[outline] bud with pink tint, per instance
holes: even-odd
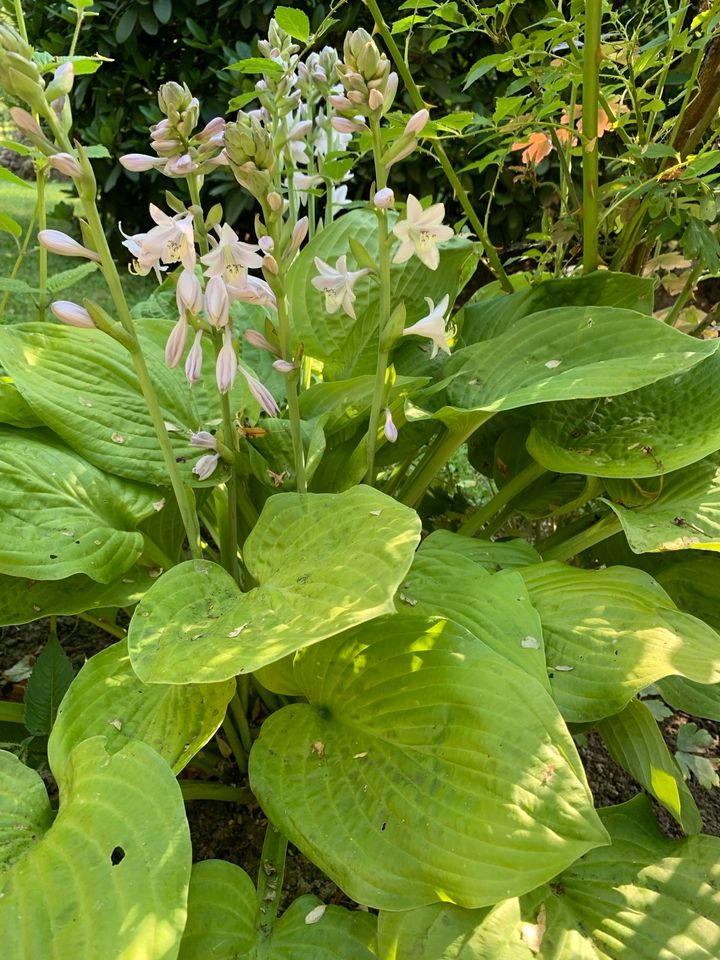
[[[176,290],[176,302],[180,311],[186,310],[196,315],[202,310],[203,300],[202,286],[198,277],[193,271],[184,269],[179,277]]]
[[[214,435],[207,431],[197,431],[199,432],[190,433],[189,442],[191,446],[207,449],[217,450],[217,440]]]
[[[177,367],[182,357],[186,344],[189,327],[186,319],[183,314],[173,328],[166,343],[165,352],[165,358],[167,366],[171,368]]]
[[[279,373],[285,375],[292,373],[296,368],[296,366],[293,362],[282,359],[276,359],[272,365],[274,370]]]
[[[391,410],[388,408],[385,409],[385,422],[383,431],[386,438],[390,443],[395,443],[398,438],[398,430],[393,420]]]
[[[100,258],[98,254],[78,242],[68,235],[60,231],[49,229],[47,230],[41,230],[38,234],[38,239],[41,245],[51,252],[63,256],[72,256],[83,257],[100,263]]]
[[[162,158],[136,153],[132,153],[120,157],[119,162],[125,169],[131,172],[145,172],[157,167],[163,166],[165,162]]]
[[[263,253],[272,253],[274,249],[274,242],[271,236],[263,236],[258,239],[258,244]]]
[[[335,109],[341,111],[353,110],[353,103],[346,97],[342,95],[332,95],[329,99],[331,106]]]
[[[333,116],[331,120],[331,127],[337,132],[344,134],[350,134],[366,132],[368,129],[364,123],[339,116]]]
[[[370,89],[368,97],[368,104],[371,110],[375,111],[379,110],[383,107],[385,100],[382,92],[377,89]]]
[[[229,327],[225,327],[223,338],[223,345],[218,355],[216,365],[216,379],[218,388],[221,394],[227,393],[232,387],[236,377],[238,368],[238,363],[237,356],[232,341],[231,333]]]
[[[415,136],[422,132],[429,119],[429,111],[426,109],[421,109],[414,114],[407,123],[404,130],[404,136]]]
[[[197,170],[199,165],[193,160],[189,154],[184,154],[182,156],[168,160],[164,167],[163,172],[167,175],[181,177],[187,176]]]
[[[277,356],[280,352],[267,339],[263,334],[253,329],[248,328],[244,332],[244,337],[249,344],[259,349],[262,349]]]
[[[9,112],[15,124],[21,132],[34,137],[40,137],[45,138],[41,128],[30,113],[19,107],[11,107]]]
[[[373,201],[376,208],[385,210],[393,208],[395,203],[394,191],[390,188],[386,187],[375,193]]]
[[[270,416],[276,416],[279,412],[279,408],[274,398],[268,389],[255,377],[250,372],[244,365],[240,365],[239,369],[247,381],[250,392],[258,402],[262,410]]]
[[[200,380],[202,375],[202,330],[198,330],[195,335],[193,343],[187,357],[185,365],[185,375],[188,382],[192,386]]]
[[[225,120],[221,117],[215,117],[209,121],[203,129],[199,133],[195,134],[195,139],[204,142],[216,136],[224,134],[225,124]]]
[[[299,248],[308,233],[309,223],[308,217],[305,216],[298,220],[293,230],[290,243],[286,252],[286,256],[291,257]]]
[[[48,158],[49,165],[59,172],[72,178],[76,178],[82,176],[82,170],[79,163],[71,154],[65,153],[59,153],[53,155]]]
[[[263,268],[273,275],[279,275],[279,266],[276,259],[270,253],[264,257],[263,262]]]
[[[74,302],[61,300],[52,302],[50,306],[53,313],[59,320],[68,325],[79,328],[95,328],[95,324],[87,310]]]
[[[288,135],[288,139],[292,141],[304,138],[312,129],[312,121],[307,120],[305,121],[301,121],[295,124]]]
[[[221,276],[213,276],[207,282],[205,293],[205,313],[210,323],[218,329],[227,326],[229,318],[229,298],[226,284]]]

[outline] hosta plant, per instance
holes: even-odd
[[[0,24],[0,80],[38,160],[71,177],[79,199],[81,238],[41,230],[44,248],[99,264],[115,309],[56,299],[48,318],[1,328],[0,614],[5,625],[75,613],[105,624],[113,642],[89,659],[71,682],[55,637],[39,661],[23,708],[3,703],[0,717],[47,739],[47,764],[59,793],[55,801],[25,749],[0,752],[0,927],[8,960],[70,957],[444,960],[713,958],[720,949],[718,840],[704,835],[696,804],[642,694],[654,683],[670,705],[710,719],[720,716],[720,618],[711,584],[719,543],[717,342],[693,338],[652,318],[652,281],[595,269],[596,111],[585,109],[587,254],[583,273],[513,292],[467,195],[468,223],[455,230],[440,203],[392,191],[393,167],[403,159],[444,155],[430,101],[407,115],[398,96],[398,69],[420,96],[374,1],[367,3],[389,53],[362,27],[347,35],[342,52],[321,45],[302,13],[280,6],[257,56],[232,66],[260,78],[238,114],[199,125],[199,103],[180,81],[159,87],[162,121],[152,128],[150,152],[121,158],[130,170],[158,169],[171,180],[164,207],[151,206],[147,231],[125,237],[135,273],[158,276],[157,293],[131,313],[99,219],[91,159],[74,136],[68,102],[75,61],[50,62],[8,23]],[[206,797],[259,805],[268,822],[258,877],[222,860],[193,863],[184,800]],[[593,727],[645,791],[675,817],[684,840],[664,836],[646,797],[597,810],[573,738]],[[454,530],[433,520],[428,490],[463,445],[495,492]],[[301,896],[278,916],[288,840],[339,886],[346,907]],[[257,205],[253,226],[227,223],[211,192],[212,172],[227,165]],[[600,8],[591,0],[586,11],[585,90],[596,90]],[[455,305],[481,256],[487,256],[502,283]],[[371,196],[353,195],[352,167],[365,154],[375,166]],[[229,774],[212,743],[234,758]]]

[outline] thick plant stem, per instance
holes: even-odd
[[[546,472],[545,468],[541,467],[537,462],[533,461],[503,487],[498,492],[491,500],[470,516],[460,528],[459,533],[470,536],[474,535],[480,528],[496,514],[510,503],[515,497]]]
[[[28,43],[28,38],[21,0],[14,0],[14,8],[16,24],[18,31],[25,42]]]
[[[612,514],[603,518],[582,532],[554,546],[544,549],[542,544],[535,544],[535,548],[541,555],[544,561],[550,560],[567,561],[587,549],[599,543],[621,531],[622,526],[616,515]]]
[[[39,248],[39,266],[38,279],[39,287],[38,318],[41,322],[45,320],[47,293],[48,271],[48,250],[40,243]],[[37,168],[36,178],[38,224],[39,231],[45,230],[47,225],[47,217],[45,195],[45,189],[47,178],[47,167]]]
[[[237,691],[233,696],[230,702],[229,708],[240,737],[245,752],[249,754],[252,744],[252,738],[246,714],[246,708],[241,701]]]
[[[699,261],[690,272],[683,287],[672,306],[664,322],[670,326],[674,325],[676,319],[692,294],[696,283],[704,267],[703,262]]]
[[[101,629],[110,635],[118,639],[122,640],[127,637],[127,631],[121,627],[98,618],[87,612],[78,614],[78,619],[91,624]]]
[[[257,901],[258,905],[256,929],[257,933],[256,960],[268,960],[270,954],[271,936],[278,909],[282,891],[287,845],[287,839],[268,820],[261,857],[257,888]]]
[[[512,293],[514,288],[484,227],[439,140],[432,140],[431,147],[452,187],[456,197],[482,245],[490,268],[506,292]],[[416,109],[419,110],[425,108],[425,102],[385,21],[376,0],[364,0],[372,15],[377,29],[389,51]]]
[[[376,208],[378,227],[378,233],[380,294],[378,355],[367,439],[367,467],[366,482],[371,485],[375,482],[375,458],[379,420],[385,397],[389,351],[388,346],[389,324],[391,307],[390,274],[390,242],[387,211]],[[382,146],[381,131],[379,119],[370,117],[370,122],[373,144],[376,184],[377,191],[387,186],[387,171],[382,162]]]
[[[596,270],[599,262],[598,243],[599,168],[598,149],[598,121],[599,65],[602,55],[600,44],[602,13],[602,0],[585,0],[585,32],[583,52],[583,82],[582,93],[583,117],[583,267],[586,274]]]
[[[246,804],[254,802],[254,796],[249,789],[237,787],[220,783],[184,779],[179,781],[179,784],[184,801],[201,800],[213,800]]]
[[[238,768],[241,773],[247,773],[247,755],[229,713],[228,712],[222,724],[222,731],[230,746]]]

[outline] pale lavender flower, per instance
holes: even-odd
[[[450,296],[446,294],[436,307],[431,298],[425,297],[429,313],[411,326],[403,330],[403,335],[414,335],[429,338],[433,344],[431,358],[435,357],[440,349],[450,355],[450,347],[448,341],[448,334],[452,335],[453,329],[447,330],[445,315],[448,310]]]
[[[286,257],[291,257],[299,248],[307,235],[309,224],[308,217],[304,216],[298,220],[293,230],[290,243],[286,252]]]
[[[194,271],[184,269],[181,273],[177,283],[176,294],[176,302],[180,311],[186,310],[196,315],[202,310],[203,300],[202,286],[199,279]]]
[[[308,120],[296,122],[289,132],[288,136],[288,140],[295,141],[303,139],[312,129],[312,121]]]
[[[277,416],[279,409],[277,404],[274,398],[270,392],[242,363],[239,368],[246,380],[251,393],[258,402],[262,410],[270,416]]]
[[[351,202],[347,195],[348,191],[347,185],[341,183],[341,185],[333,187],[332,194],[332,200],[333,210],[336,211],[343,207],[348,206]]]
[[[393,420],[390,408],[385,408],[385,413],[384,434],[387,440],[392,443],[396,442],[398,438],[398,430]]]
[[[276,372],[286,375],[292,372],[296,369],[296,365],[293,362],[282,359],[276,359],[272,365]]]
[[[268,235],[258,238],[258,244],[263,253],[272,253],[274,249],[274,242],[272,238]]]
[[[205,293],[205,312],[209,322],[218,329],[226,326],[229,319],[229,295],[223,276],[214,275],[207,282]]]
[[[423,130],[429,119],[429,111],[426,109],[422,109],[418,111],[410,118],[405,127],[403,135],[406,136],[415,136]]]
[[[277,356],[280,352],[267,339],[263,334],[253,329],[248,328],[244,332],[244,336],[247,342],[256,348],[265,350]]]
[[[164,166],[165,162],[163,158],[137,153],[130,153],[119,158],[120,164],[127,170],[131,172],[145,172],[154,168],[158,168]]]
[[[68,325],[79,328],[96,328],[92,318],[86,309],[79,305],[71,301],[59,300],[51,303],[50,306],[53,313],[59,320]]]
[[[202,342],[203,330],[198,330],[195,334],[193,343],[186,359],[185,368],[185,376],[191,386],[200,381],[202,374]]]
[[[375,193],[373,200],[375,207],[385,210],[394,207],[395,201],[394,193],[391,188],[385,187]]]
[[[430,269],[435,270],[439,265],[439,252],[437,248],[438,243],[446,241],[455,235],[451,227],[442,224],[445,211],[444,204],[437,202],[424,211],[419,201],[412,194],[407,197],[407,218],[395,224],[392,232],[402,242],[393,259],[394,264],[406,262],[414,254]]]
[[[345,255],[338,258],[335,269],[316,256],[315,264],[320,274],[311,280],[312,286],[325,293],[325,305],[327,312],[332,314],[342,308],[351,318],[355,319],[353,304],[356,298],[353,288],[358,279],[368,274],[370,270],[366,268],[356,271],[349,271],[347,267],[347,259]]]
[[[171,368],[177,367],[182,357],[186,345],[189,326],[184,315],[181,315],[170,334],[167,341],[165,349],[165,356],[166,364]]]
[[[84,246],[65,233],[57,230],[48,229],[39,231],[38,235],[38,239],[41,245],[51,252],[57,254],[64,256],[72,256],[83,257],[97,262],[101,261],[99,255],[95,252]]]
[[[257,252],[258,246],[240,241],[238,236],[228,224],[224,224],[215,228],[218,235],[218,240],[211,251],[200,258],[201,263],[206,267],[205,274],[208,278],[222,275],[228,283],[234,283],[242,286],[246,280],[248,269],[255,269],[262,266],[262,259]]]
[[[214,435],[207,431],[190,432],[189,442],[191,446],[207,449],[217,450],[217,440]]]
[[[192,471],[201,481],[207,479],[212,475],[216,468],[220,458],[218,453],[201,456],[194,466]]]
[[[82,176],[82,170],[79,163],[71,154],[65,153],[59,153],[48,157],[48,164],[63,174],[70,177],[75,178]]]
[[[228,290],[233,299],[248,303],[264,306],[274,310],[277,310],[277,302],[274,293],[267,282],[259,278],[247,276],[243,285],[232,283],[228,283]]]
[[[323,182],[322,176],[316,175],[311,175],[302,173],[295,171],[292,175],[292,184],[297,193],[298,198],[301,205],[306,205],[308,200],[308,192]]]
[[[226,326],[224,330],[223,339],[223,345],[218,355],[216,366],[216,377],[218,388],[221,393],[226,393],[232,388],[238,369],[238,362],[236,353],[232,341],[230,327]]]

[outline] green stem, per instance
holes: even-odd
[[[24,704],[7,701],[0,701],[0,722],[7,722],[20,724],[24,724]]]
[[[668,54],[664,58],[663,63],[655,90],[654,101],[661,100],[669,71],[673,63],[672,53],[676,47],[678,36],[682,31],[686,14],[689,4],[685,4],[676,12],[674,22],[671,30],[667,47]],[[658,111],[653,108],[648,118],[646,127],[648,140],[651,139]],[[669,8],[667,13],[671,14]]]
[[[238,730],[243,747],[246,753],[249,754],[253,741],[246,714],[246,710],[236,690],[229,704],[229,708],[233,718],[235,726]]]
[[[439,140],[432,140],[431,146],[456,196],[484,249],[490,268],[497,278],[505,291],[509,293],[513,293],[513,286],[485,229],[458,177]],[[377,29],[386,45],[417,111],[426,106],[423,98],[383,17],[376,0],[364,0],[372,15]]]
[[[703,269],[703,263],[699,261],[690,272],[682,289],[672,306],[665,320],[666,325],[672,326],[692,293],[696,282]]]
[[[222,724],[222,731],[228,742],[235,758],[237,766],[241,773],[247,773],[247,755],[230,716],[227,714]]]
[[[278,909],[282,891],[287,845],[287,839],[268,820],[262,851],[257,887],[257,928],[256,960],[268,960],[270,953],[271,936]]]
[[[597,269],[599,260],[598,241],[598,206],[599,174],[598,129],[599,65],[601,57],[600,41],[602,14],[602,0],[585,0],[585,32],[583,52],[583,83],[582,92],[583,114],[583,267],[586,274]]]
[[[252,683],[257,693],[267,710],[272,713],[280,709],[283,705],[277,695],[266,689],[254,674],[252,677]]]
[[[87,612],[84,612],[77,615],[79,619],[95,626],[101,629],[110,635],[118,639],[123,640],[127,637],[127,632],[123,628],[110,623],[102,619],[98,618]]]
[[[194,230],[198,238],[198,242],[200,249],[202,255],[207,254],[209,247],[207,233],[202,211],[202,207],[200,195],[200,182],[201,178],[196,174],[190,174],[186,177],[192,205],[195,209],[193,214]]]
[[[76,22],[68,56],[74,57],[84,16],[84,8],[75,8]]]
[[[254,802],[254,796],[251,790],[220,783],[197,780],[185,779],[178,781],[184,801],[205,800],[210,800],[249,804]]]
[[[48,250],[40,243],[39,248],[39,269],[38,280],[40,288],[38,310],[38,319],[44,322],[46,309],[48,270]],[[47,173],[47,169],[43,161],[43,167],[37,169],[36,176],[38,227],[39,231],[45,230],[47,226],[47,215],[45,197],[45,189]]]
[[[237,469],[234,456],[233,461],[229,464],[230,476],[227,482],[227,521],[222,531],[221,554],[223,565],[238,584],[240,580],[240,575],[238,559],[238,482]],[[237,448],[237,432],[234,427],[228,393],[220,394],[224,439],[225,445],[230,447],[235,452]],[[220,351],[222,346],[222,337],[218,330],[213,337],[217,355]]]
[[[533,461],[511,480],[501,488],[489,502],[485,504],[466,520],[459,530],[461,534],[471,536],[475,534],[479,529],[497,513],[509,504],[515,497],[547,471],[538,462]]]
[[[516,504],[509,503],[483,528],[478,535],[479,539],[491,540],[494,535],[504,526],[507,521],[516,511]]]
[[[19,32],[23,40],[27,43],[29,42],[23,13],[21,0],[14,0],[14,5],[16,24]]]
[[[375,480],[375,458],[379,421],[386,394],[386,382],[389,354],[388,343],[390,314],[391,310],[390,245],[387,211],[376,208],[378,227],[378,258],[380,289],[379,320],[379,341],[377,362],[367,439],[367,465],[366,483],[372,485]],[[377,190],[383,189],[387,184],[387,171],[381,161],[383,150],[380,120],[371,116],[370,122],[373,144],[373,152]]]
[[[609,538],[622,530],[622,525],[614,513],[606,516],[582,532],[562,542],[544,549],[542,544],[535,544],[535,548],[545,561],[556,560],[566,562],[585,550]]]
[[[15,278],[27,253],[31,237],[34,233],[34,228],[37,215],[37,205],[33,208],[33,212],[24,237],[23,242],[10,274],[11,279]],[[0,318],[3,315],[11,292],[6,291],[0,302]]]

